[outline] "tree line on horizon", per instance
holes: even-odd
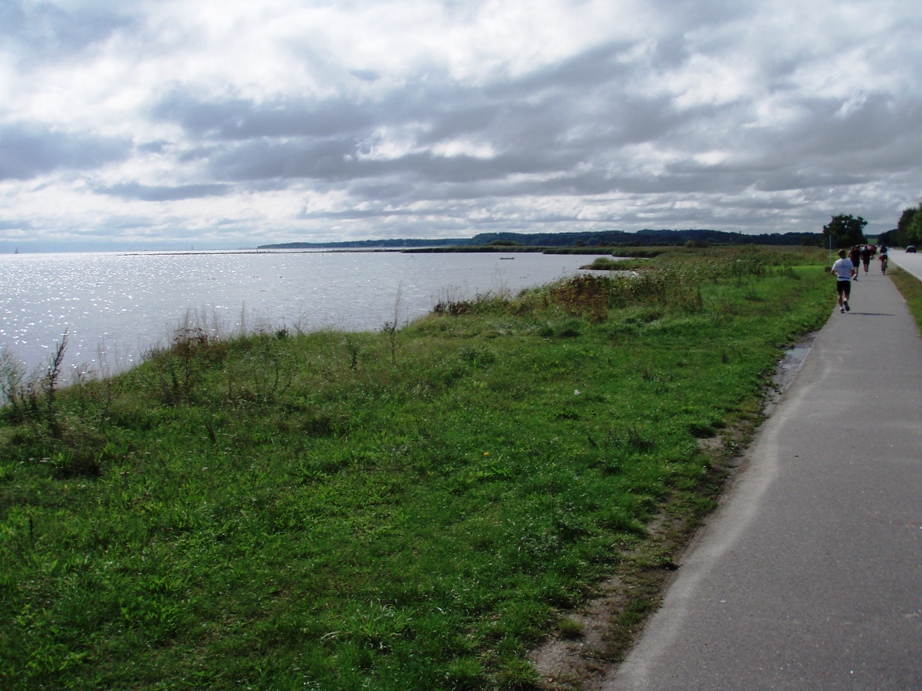
[[[823,238],[820,233],[793,232],[750,235],[734,232],[703,229],[675,230],[662,229],[631,232],[615,230],[590,232],[539,233],[531,234],[511,232],[481,233],[470,238],[438,239],[393,239],[346,241],[321,243],[307,242],[294,242],[278,244],[261,245],[256,249],[369,248],[453,247],[491,246],[554,247],[602,247],[694,244],[699,245],[716,244],[739,245],[747,244],[817,246]]]

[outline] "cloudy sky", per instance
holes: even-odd
[[[837,212],[864,216],[872,233],[895,227],[902,209],[918,203],[922,192],[922,4],[915,0],[72,0],[0,0],[0,251],[251,247],[262,243],[405,237],[468,237],[479,232],[527,232],[659,228],[710,228],[746,232],[818,231]]]

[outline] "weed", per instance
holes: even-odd
[[[41,389],[44,395],[46,422],[51,430],[56,434],[58,430],[55,407],[55,398],[60,382],[61,369],[67,345],[67,332],[66,329],[60,341],[56,344],[49,361],[49,365],[44,376],[41,381]]]
[[[387,336],[392,364],[396,366],[397,362],[396,354],[397,350],[397,336],[399,328],[400,318],[400,312],[402,304],[402,282],[398,287],[395,299],[393,320],[385,322],[382,330]]]
[[[345,344],[349,357],[349,369],[353,371],[357,369],[360,351],[356,339],[348,335],[345,338]]]
[[[199,327],[180,328],[175,332],[170,347],[166,349],[150,349],[144,359],[151,364],[144,371],[149,378],[149,382],[160,400],[169,405],[176,405],[191,398],[196,385],[201,381],[201,368],[196,362],[208,349],[212,342],[206,332]]]
[[[66,329],[60,341],[56,343],[43,372],[40,368],[30,376],[26,375],[24,367],[7,348],[0,349],[0,403],[7,406],[5,412],[9,419],[16,421],[30,421],[44,424],[53,435],[59,432],[55,405],[62,372],[62,365],[67,345],[67,333]]]
[[[24,419],[26,411],[27,389],[25,382],[26,376],[25,365],[18,361],[12,351],[4,345],[0,350],[0,404],[5,405],[4,412],[9,420],[20,421]]]
[[[577,276],[560,282],[551,288],[550,297],[553,302],[562,306],[567,313],[579,316],[586,316],[595,321],[601,321],[607,318],[610,296],[614,286],[612,281],[606,277],[595,276],[586,274]]]
[[[630,450],[642,453],[646,453],[654,449],[656,445],[655,439],[651,433],[641,430],[637,424],[632,424],[621,432],[613,432],[612,434],[617,441]]]

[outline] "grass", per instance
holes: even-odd
[[[922,283],[911,274],[891,264],[888,270],[888,274],[904,298],[920,330],[922,333]]]
[[[629,561],[657,573],[671,568],[670,555],[654,550],[653,519],[676,510],[692,522],[712,508],[721,475],[701,440],[759,421],[763,392],[785,346],[828,318],[828,285],[823,254],[750,248],[659,256],[636,278],[593,276],[559,282],[515,297],[490,295],[440,305],[430,316],[402,329],[363,334],[266,332],[217,340],[196,329],[179,332],[171,346],[151,353],[140,367],[113,378],[78,382],[31,407],[28,386],[5,366],[7,401],[0,434],[0,684],[4,688],[200,688],[431,689],[532,688],[541,681],[524,655],[594,594],[601,583]],[[637,601],[621,617],[634,626],[647,606]]]

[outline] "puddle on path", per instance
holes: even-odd
[[[773,383],[780,388],[785,389],[792,383],[812,346],[809,344],[804,345],[798,345],[788,350],[779,364],[776,373],[773,378]]]
[[[766,398],[764,412],[769,415],[785,391],[794,381],[805,359],[810,352],[815,334],[810,334],[795,345],[787,350],[778,365],[772,380],[773,386]]]

